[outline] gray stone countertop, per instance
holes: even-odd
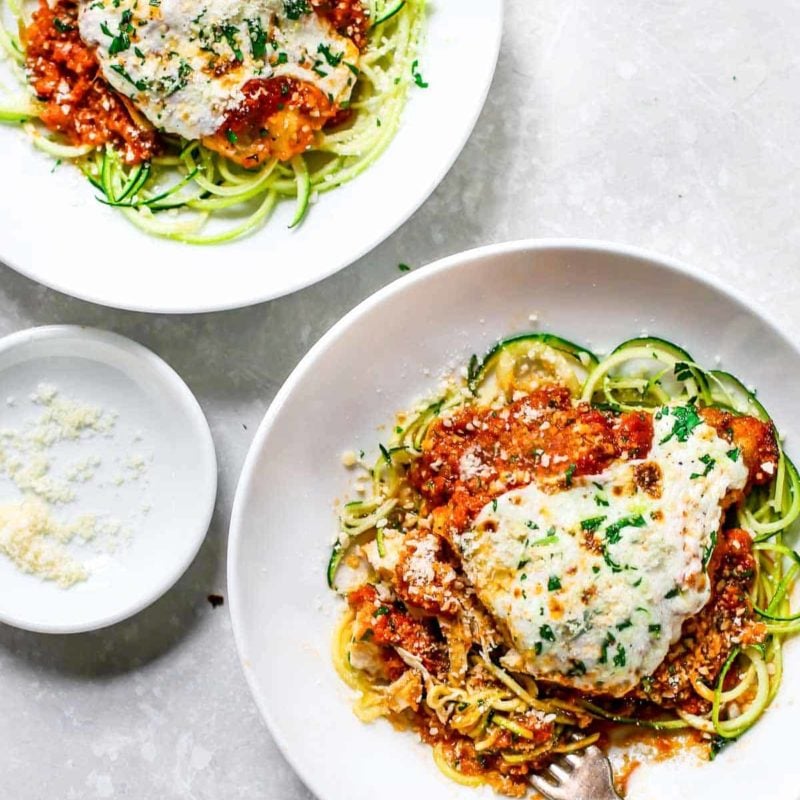
[[[209,419],[218,450],[221,480],[216,514],[206,542],[191,568],[166,596],[132,620],[93,634],[45,637],[0,626],[0,797],[15,800],[51,798],[301,799],[310,795],[277,751],[249,695],[236,657],[227,607],[212,609],[206,598],[211,591],[225,594],[225,558],[228,518],[239,471],[254,432],[272,397],[303,354],[335,321],[370,293],[400,276],[400,261],[416,267],[441,256],[484,243],[523,237],[577,236],[622,241],[674,255],[730,282],[763,305],[790,335],[798,335],[800,124],[800,54],[796,42],[800,13],[796,0],[711,0],[702,3],[571,0],[507,0],[505,35],[496,78],[477,128],[454,168],[420,211],[389,240],[340,274],[292,296],[244,310],[187,317],[152,316],[109,310],[65,297],[0,266],[0,335],[40,324],[82,323],[120,331],[153,349],[177,369],[197,395]]]

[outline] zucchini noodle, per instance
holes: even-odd
[[[361,58],[357,82],[349,107],[353,113],[346,125],[319,134],[313,149],[284,163],[273,160],[249,171],[197,142],[188,142],[173,136],[162,136],[163,152],[148,162],[129,167],[113,146],[72,146],[48,131],[38,119],[41,111],[26,82],[24,46],[15,32],[27,26],[30,14],[14,0],[0,0],[0,51],[5,54],[20,88],[10,91],[0,83],[0,122],[20,125],[35,147],[56,158],[73,162],[96,189],[99,202],[118,209],[129,222],[150,235],[192,244],[217,244],[242,238],[265,225],[279,201],[295,201],[295,211],[289,227],[299,226],[318,196],[356,178],[380,157],[398,130],[410,87],[416,80],[416,57],[425,19],[425,0],[364,0],[372,22]]]
[[[783,672],[782,648],[786,638],[800,630],[800,613],[792,610],[792,599],[800,570],[800,556],[791,546],[800,516],[800,476],[779,444],[778,461],[768,485],[754,487],[729,516],[751,536],[756,567],[750,598],[755,622],[763,634],[760,643],[739,643],[728,656],[720,671],[706,680],[693,674],[690,682],[704,713],[661,709],[633,703],[624,714],[610,710],[602,697],[560,696],[528,674],[507,669],[485,646],[468,649],[463,670],[441,680],[407,658],[405,663],[420,675],[419,706],[445,727],[471,741],[477,756],[498,751],[507,767],[539,769],[557,754],[581,750],[603,739],[595,721],[649,729],[656,735],[695,730],[712,743],[712,757],[723,743],[739,738],[760,719],[778,692]],[[431,510],[406,480],[409,466],[420,456],[431,425],[475,404],[499,409],[543,380],[571,387],[574,398],[611,412],[649,410],[672,404],[699,404],[772,422],[753,392],[728,373],[702,368],[687,352],[661,339],[630,339],[601,360],[584,348],[550,334],[531,333],[503,340],[481,360],[473,355],[462,379],[450,379],[439,394],[418,404],[412,411],[398,415],[394,430],[371,468],[359,461],[361,491],[372,488],[367,497],[342,506],[339,535],[328,566],[328,585],[338,590],[340,567],[354,549],[374,541],[381,559],[386,555],[388,531],[401,532],[425,519]],[[363,718],[365,705],[373,712],[392,692],[392,687],[350,664],[350,650],[359,644],[353,631],[356,615],[349,609],[334,641],[334,663],[345,681],[361,693],[356,712]],[[434,758],[443,773],[469,787],[496,780],[464,766],[445,741],[433,741]],[[553,737],[542,743],[525,720],[535,715],[553,724]],[[397,723],[405,713],[388,712],[384,714]]]

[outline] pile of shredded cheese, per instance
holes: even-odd
[[[95,455],[87,455],[67,468],[62,478],[51,475],[51,449],[62,442],[89,440],[97,435],[112,436],[117,414],[64,397],[51,385],[41,384],[28,399],[41,409],[40,414],[21,429],[0,428],[0,475],[8,478],[22,496],[21,500],[0,502],[0,553],[8,557],[19,570],[66,588],[89,578],[88,568],[72,555],[68,547],[71,543],[84,544],[103,535],[106,550],[114,550],[119,533],[126,532],[120,522],[112,518],[101,518],[94,514],[83,514],[68,523],[59,519],[53,513],[52,505],[69,503],[75,500],[75,486],[92,480],[102,461]],[[143,472],[145,461],[137,460],[134,470],[137,477]],[[17,402],[9,397],[8,406]]]
[[[65,525],[54,519],[46,505],[39,499],[31,499],[0,506],[0,549],[21,571],[36,575],[45,580],[52,580],[62,587],[66,588],[86,579],[88,575],[86,568],[72,556],[64,546],[77,535],[93,536],[93,522],[79,519],[76,523]]]

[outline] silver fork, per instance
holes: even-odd
[[[530,782],[537,792],[548,800],[622,800],[614,788],[612,771],[610,762],[598,747],[592,745],[579,753],[566,754],[559,762],[552,763],[544,772],[553,780],[548,780],[541,775],[530,776]]]

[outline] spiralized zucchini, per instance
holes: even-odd
[[[424,24],[425,0],[363,0],[373,21],[361,60],[358,79],[350,107],[354,113],[347,126],[328,132],[321,132],[316,147],[284,164],[272,160],[248,171],[198,143],[164,136],[165,152],[146,163],[128,167],[113,146],[91,147],[66,145],[38,122],[39,109],[29,90],[24,72],[25,50],[16,31],[28,24],[29,16],[18,0],[0,0],[0,49],[5,52],[20,88],[3,96],[4,87],[0,82],[0,122],[21,124],[35,146],[58,159],[73,161],[97,190],[100,202],[118,209],[132,224],[151,235],[193,244],[216,244],[240,238],[265,225],[279,200],[295,200],[295,212],[289,227],[299,226],[318,196],[354,179],[377,160],[397,133],[410,85],[415,82],[415,60]]]
[[[762,645],[736,648],[713,685],[695,681],[695,692],[712,707],[706,715],[666,712],[661,718],[621,716],[603,708],[601,701],[578,700],[573,702],[541,696],[534,678],[502,669],[485,654],[469,656],[471,668],[482,670],[478,685],[453,685],[425,676],[425,704],[444,723],[473,740],[477,753],[489,749],[503,730],[512,731],[520,742],[529,734],[508,716],[536,709],[552,715],[556,723],[556,740],[533,750],[503,750],[502,757],[509,765],[535,761],[545,752],[562,752],[589,746],[598,738],[594,733],[571,741],[566,735],[594,719],[663,731],[697,730],[713,738],[711,756],[724,744],[742,735],[758,721],[778,692],[782,675],[782,646],[788,636],[800,631],[800,613],[793,613],[790,600],[800,572],[800,556],[788,543],[800,517],[800,476],[782,448],[775,476],[768,486],[754,488],[737,512],[737,524],[752,536],[758,566],[751,597],[756,615],[764,621],[768,637]],[[770,420],[769,416],[752,392],[729,374],[701,367],[683,350],[663,340],[639,338],[624,343],[602,360],[586,349],[550,334],[530,333],[502,340],[482,359],[473,356],[460,380],[452,380],[440,395],[422,403],[413,411],[401,417],[371,470],[361,462],[373,485],[370,498],[349,503],[342,508],[339,536],[329,565],[328,580],[334,589],[340,561],[354,544],[377,540],[379,551],[384,530],[403,529],[404,514],[427,512],[404,478],[409,464],[420,455],[428,431],[437,419],[472,405],[504,405],[517,391],[528,392],[544,381],[574,386],[576,398],[612,410],[650,409],[665,404],[697,403]],[[435,752],[436,762],[449,776],[470,786],[480,782],[479,777],[460,774],[439,746]],[[346,663],[348,648],[354,643],[347,621],[339,631],[334,648],[336,664]],[[359,670],[347,666],[349,684],[361,690],[363,699],[383,690],[372,685]]]

